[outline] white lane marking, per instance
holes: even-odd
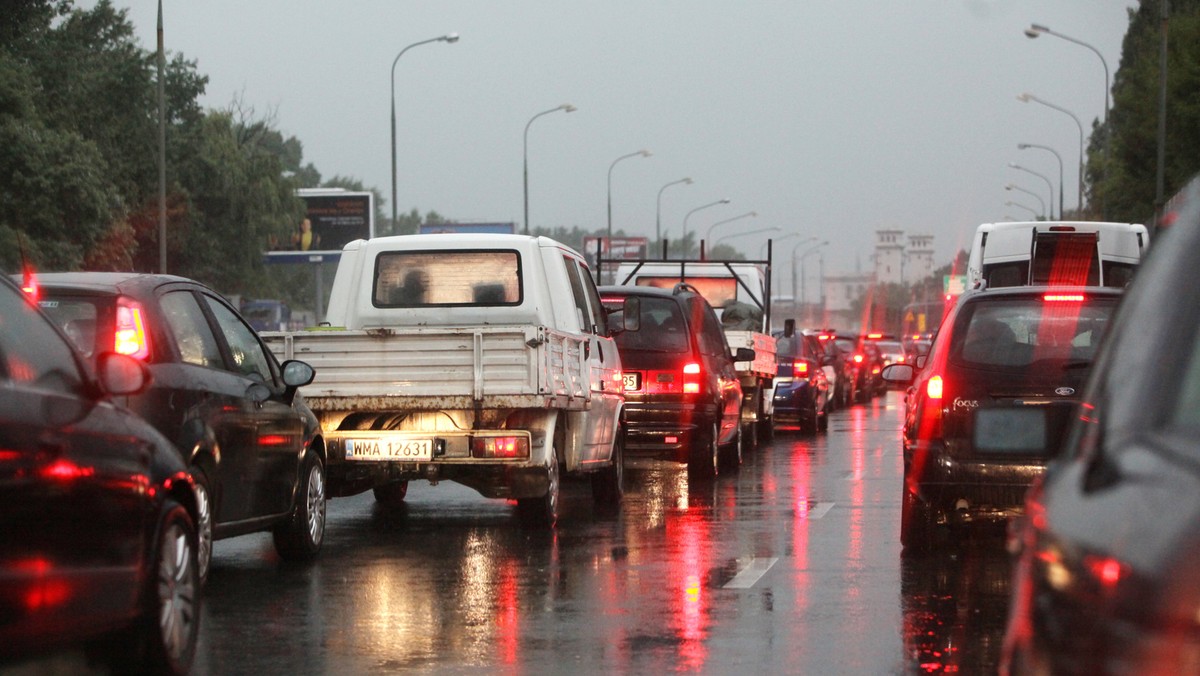
[[[724,585],[724,588],[731,589],[747,589],[752,587],[779,559],[774,557],[768,558],[756,558],[751,559],[746,567],[741,570],[737,575]]]
[[[807,509],[806,518],[811,519],[820,519],[834,506],[835,502],[818,502],[816,503],[809,503],[811,506]]]

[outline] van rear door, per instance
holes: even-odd
[[[1037,232],[1034,239],[1029,283],[1035,285],[1077,285],[1100,286],[1099,232],[1066,232],[1052,230],[1048,232]]]

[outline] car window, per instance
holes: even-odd
[[[6,287],[0,294],[0,379],[51,391],[66,393],[79,393],[83,379],[73,355],[72,347],[54,331],[51,324],[17,290]]]
[[[687,325],[679,304],[672,298],[648,297],[639,297],[640,309],[640,328],[636,331],[625,331],[617,334],[616,339],[619,350],[633,350],[672,353],[687,353],[690,349],[690,344]]]
[[[174,336],[182,361],[186,363],[213,368],[224,368],[224,364],[217,341],[195,296],[190,291],[173,291],[163,295],[160,302],[166,324]]]
[[[1050,302],[1037,298],[972,303],[955,329],[957,347],[952,358],[961,363],[985,366],[1024,367],[1045,360],[1091,360],[1107,325],[1114,304],[1108,300],[1093,303],[1077,302]]]
[[[584,280],[582,279],[578,264],[574,259],[568,256],[564,256],[564,263],[568,277],[579,325],[584,332],[591,332],[597,320],[593,320],[593,310],[589,304]]]
[[[382,252],[376,259],[373,302],[376,307],[411,307],[467,305],[483,306],[516,305],[521,303],[521,268],[519,254],[514,251],[457,251]]]
[[[250,327],[230,308],[213,298],[204,296],[216,319],[223,335],[228,344],[234,362],[232,370],[240,374],[262,382],[270,383],[274,382],[270,358]]]
[[[588,305],[591,309],[596,332],[602,336],[608,335],[608,321],[607,314],[604,310],[599,295],[594,283],[589,275],[586,267],[580,264],[580,271],[583,286],[587,299]]]
[[[712,309],[702,298],[693,297],[688,300],[694,326],[698,327],[698,343],[699,349],[702,354],[713,356],[721,356],[727,354],[728,350],[721,327]]]
[[[91,357],[96,351],[96,337],[98,312],[96,302],[82,298],[52,298],[45,295],[38,303],[43,311],[68,337],[84,357]]]

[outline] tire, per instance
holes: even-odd
[[[758,429],[758,439],[759,445],[770,443],[773,440],[775,431],[773,417],[768,417],[764,420],[761,420]]]
[[[557,444],[554,455],[548,468],[548,486],[546,494],[541,497],[533,498],[522,498],[517,500],[517,507],[522,520],[533,525],[553,528],[557,522],[561,490],[561,473],[557,456]]]
[[[144,608],[132,627],[116,636],[114,641],[106,642],[103,647],[114,673],[186,674],[190,669],[196,653],[200,615],[200,583],[196,551],[197,534],[192,518],[180,504],[168,498],[164,503],[152,554],[149,558],[153,567],[147,571],[146,586],[141,596]]]
[[[719,467],[719,423],[714,421],[707,432],[700,433],[691,448],[688,463],[688,472],[690,477],[698,479],[711,479],[718,475]]]
[[[409,483],[406,479],[402,481],[397,481],[378,486],[373,489],[373,494],[376,501],[389,508],[398,508],[404,506]]]
[[[743,460],[743,430],[740,424],[735,427],[736,431],[734,440],[720,449],[720,458],[721,468],[726,471],[734,472],[738,471]]]
[[[905,552],[922,554],[930,552],[933,546],[936,525],[931,510],[905,488],[902,500],[902,508],[900,537],[902,546]]]
[[[193,479],[196,505],[195,527],[197,534],[197,542],[196,549],[198,573],[201,587],[206,586],[210,570],[213,548],[213,499],[206,473],[201,467],[191,467],[190,472]]]
[[[592,474],[592,490],[594,503],[602,508],[611,509],[619,507],[624,493],[624,444],[625,430],[621,426],[617,431],[614,439],[612,451],[612,466]]]
[[[819,415],[817,423],[817,429],[818,433],[827,433],[828,431],[829,420],[828,415],[828,409]]]
[[[326,484],[324,466],[317,454],[310,449],[305,452],[293,513],[289,520],[275,529],[273,535],[275,547],[282,559],[290,561],[308,561],[316,557],[323,543],[326,521]]]

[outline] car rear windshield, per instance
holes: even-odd
[[[956,324],[950,359],[960,365],[1005,369],[1022,369],[1040,362],[1076,362],[1085,367],[1091,361],[1106,329],[1117,300],[1113,297],[1089,298],[1084,294],[1048,294],[1043,296],[1014,299],[997,299],[972,303],[965,307]]]
[[[76,348],[86,357],[91,357],[95,351],[98,312],[97,301],[93,299],[64,297],[58,298],[47,297],[48,291],[44,288],[39,305],[45,313],[70,339]]]
[[[685,353],[690,351],[688,328],[679,304],[672,298],[640,297],[640,326],[638,330],[621,332],[615,337],[619,350],[651,351],[669,353]]]
[[[374,283],[373,302],[376,307],[412,308],[438,306],[489,306],[520,305],[522,298],[520,257],[517,252],[492,250],[470,251],[383,252],[377,257]]]

